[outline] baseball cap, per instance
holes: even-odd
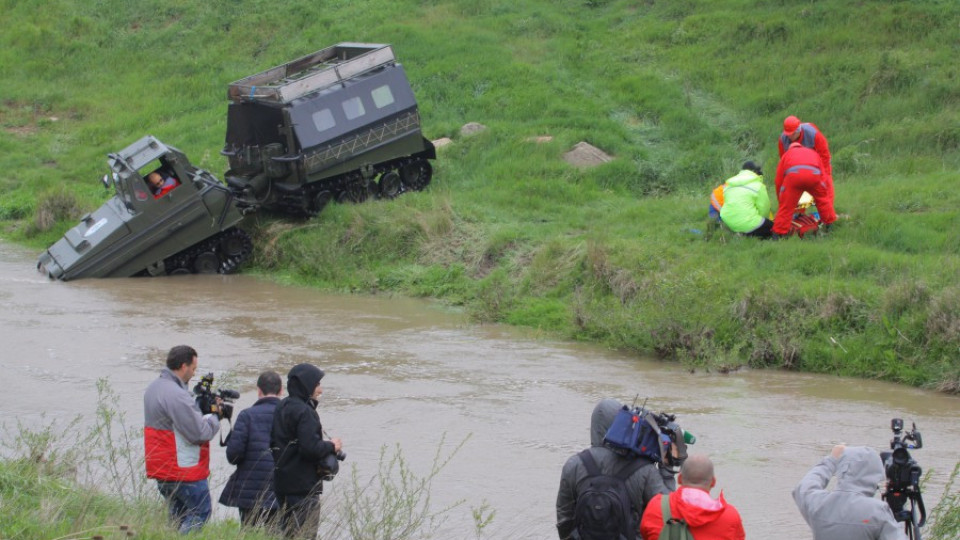
[[[784,135],[790,136],[799,128],[800,124],[800,120],[795,116],[792,115],[785,118],[783,124],[784,132],[783,130]]]

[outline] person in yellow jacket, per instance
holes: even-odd
[[[723,191],[723,202],[720,212],[720,217],[723,223],[733,231],[744,235],[765,238],[770,238],[773,223],[768,217],[770,213],[770,202],[767,190],[764,184],[761,167],[752,161],[748,161],[743,164],[742,170],[736,175],[725,181]]]

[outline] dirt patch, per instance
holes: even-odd
[[[563,159],[567,162],[579,168],[590,168],[613,160],[613,157],[586,142],[579,142],[569,151],[563,155]]]
[[[56,123],[60,121],[60,116],[49,114],[52,112],[49,107],[36,105],[12,100],[5,100],[0,108],[0,124],[4,131],[18,137],[27,137],[35,134],[45,125]]]
[[[38,127],[35,125],[25,125],[23,126],[17,126],[4,128],[5,131],[9,133],[20,137],[24,137],[32,135],[38,132]]]

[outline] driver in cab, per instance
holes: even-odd
[[[179,183],[175,177],[162,173],[158,170],[152,172],[147,175],[146,180],[149,187],[155,198],[159,198],[161,197],[179,185]]]

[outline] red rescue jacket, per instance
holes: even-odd
[[[680,486],[677,491],[669,495],[671,517],[684,520],[696,540],[744,540],[745,534],[740,516],[736,508],[726,502],[721,491],[718,499],[712,499],[709,493],[700,489]],[[664,524],[661,506],[661,498],[665,495],[657,495],[647,505],[642,518],[640,528],[644,540],[657,540]]]

